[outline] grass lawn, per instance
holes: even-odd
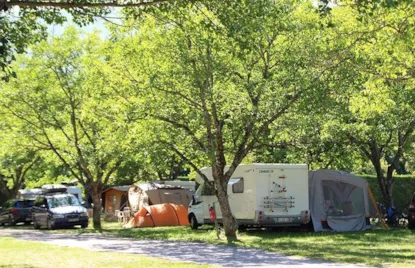
[[[180,262],[175,262],[158,258],[144,257],[139,255],[116,253],[90,251],[83,249],[63,247],[34,242],[30,242],[19,240],[12,238],[0,237],[0,267],[51,267],[109,267],[113,268],[120,267],[139,267],[154,268],[167,266],[177,268],[198,268],[211,267],[206,265],[202,265]]]
[[[251,231],[240,233],[238,237],[240,240],[232,244],[234,246],[240,246],[258,248],[290,255],[302,256],[317,259],[331,260],[337,262],[358,263],[362,263],[373,266],[404,267],[415,267],[415,232],[403,228],[401,229],[377,230],[362,232],[334,233],[321,233],[288,231],[284,232],[258,231]],[[204,226],[197,231],[192,230],[188,227],[169,227],[147,228],[124,229],[117,223],[113,223],[103,222],[103,233],[122,237],[126,237],[142,239],[155,239],[189,241],[198,241],[210,243],[214,243],[227,244],[224,239],[218,240],[215,233],[210,226]],[[97,232],[90,227],[84,230],[75,229],[64,231],[67,232]],[[56,232],[61,232],[65,230],[59,230]]]

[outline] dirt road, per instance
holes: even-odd
[[[191,242],[182,242],[151,240],[144,240],[128,239],[95,234],[83,234],[79,235],[69,234],[58,234],[45,231],[0,228],[0,236],[4,236],[13,237],[19,239],[45,243],[63,246],[83,248],[90,250],[103,251],[110,251],[131,254],[139,254],[163,258],[180,261],[187,261],[198,263],[217,265],[225,267],[258,267],[269,268],[273,267],[284,268],[302,267],[313,268],[332,268],[336,267],[347,268],[366,267],[358,265],[333,263],[329,262],[302,258],[285,256],[280,254],[268,252],[262,250]]]

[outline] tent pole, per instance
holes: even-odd
[[[372,201],[373,204],[377,212],[378,216],[378,218],[381,222],[384,229],[388,229],[388,227],[385,222],[381,212],[377,204],[374,196],[369,185],[368,186],[368,192]]]

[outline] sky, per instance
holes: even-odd
[[[108,35],[110,33],[106,30],[105,25],[107,22],[102,18],[96,17],[94,23],[81,27],[73,23],[71,15],[64,11],[63,10],[68,21],[66,22],[62,25],[56,25],[58,24],[48,26],[48,32],[50,36],[57,36],[61,35],[64,31],[65,28],[69,26],[74,26],[86,32],[92,32],[96,30],[97,30],[101,33],[101,37],[105,39]],[[115,19],[120,16],[118,15],[116,10],[115,9],[112,13],[107,16],[109,20],[119,23],[119,19]]]

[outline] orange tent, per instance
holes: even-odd
[[[182,205],[178,205],[170,203],[163,203],[165,204],[160,204],[142,207],[134,216],[124,227],[128,228],[141,227],[171,226],[188,226],[189,224],[187,215],[188,213],[186,208]]]

